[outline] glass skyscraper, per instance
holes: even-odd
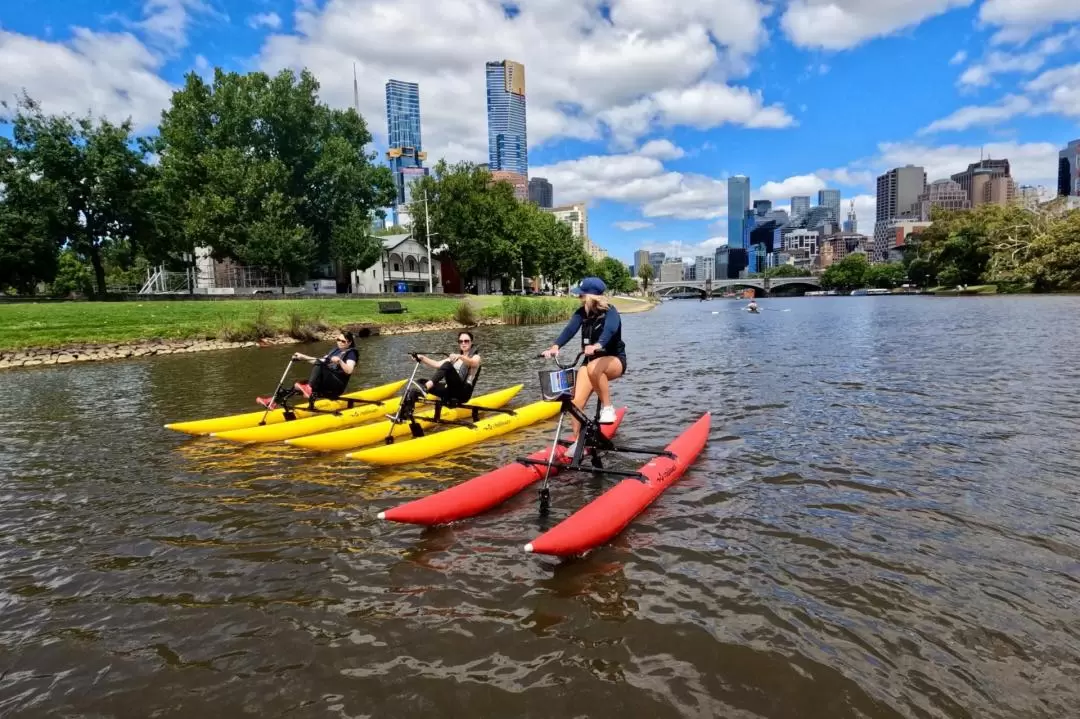
[[[527,132],[526,125],[526,103],[524,65],[509,60],[486,62],[487,107],[489,142],[489,168],[491,172],[497,171],[512,172],[527,178],[528,172]]]
[[[422,166],[427,154],[422,149],[419,97],[419,84],[394,80],[386,82],[386,101],[388,132],[388,158],[397,189],[397,205],[407,204],[411,199],[409,185],[417,179],[428,174],[428,170]]]
[[[839,224],[840,220],[841,206],[841,194],[839,190],[825,189],[819,191],[818,196],[818,206],[827,207],[831,210],[831,218],[834,223]]]
[[[748,177],[739,175],[728,178],[728,247],[746,249],[746,229],[747,215],[750,208],[750,181]]]

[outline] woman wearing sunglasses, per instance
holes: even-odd
[[[436,370],[432,378],[421,384],[428,393],[444,399],[466,402],[471,396],[473,383],[481,365],[481,356],[475,352],[473,344],[474,338],[472,332],[462,331],[457,338],[458,352],[449,354],[444,361],[434,360],[422,354],[412,355],[416,361]],[[411,406],[421,395],[419,388],[414,387],[406,395],[406,401]]]
[[[351,332],[343,331],[335,336],[335,347],[322,357],[318,358],[297,352],[293,354],[293,360],[306,361],[314,365],[308,383],[296,382],[294,387],[308,398],[313,396],[335,399],[344,393],[350,378],[356,367],[358,356],[354,338]]]

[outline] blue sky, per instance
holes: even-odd
[[[791,194],[814,194],[825,186],[842,190],[845,210],[854,199],[862,232],[872,228],[873,178],[884,169],[909,162],[926,166],[930,181],[963,169],[981,153],[1011,159],[1017,181],[1054,188],[1057,150],[1080,135],[1080,1],[1070,0],[685,0],[517,0],[511,13],[497,0],[252,0],[226,3],[217,0],[32,0],[0,7],[0,96],[10,98],[24,88],[50,110],[133,118],[144,132],[153,132],[160,111],[187,71],[209,74],[214,66],[240,71],[308,67],[321,79],[323,100],[338,107],[352,104],[352,64],[360,77],[360,107],[376,136],[376,149],[385,148],[384,82],[391,77],[420,83],[424,143],[431,157],[486,162],[484,61],[510,58],[526,64],[531,175],[549,177],[558,203],[588,202],[590,237],[627,263],[636,248],[659,249],[689,258],[726,241],[726,176],[749,174],[755,196],[786,206]]]

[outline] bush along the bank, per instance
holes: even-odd
[[[529,299],[519,296],[507,296],[502,301],[502,320],[509,325],[547,324],[567,319],[576,309],[579,305],[578,301],[570,298],[552,299]]]

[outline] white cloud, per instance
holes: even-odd
[[[770,181],[762,185],[754,194],[754,199],[770,200],[774,201],[789,200],[792,196],[805,195],[815,196],[818,191],[827,187],[827,183],[821,178],[815,174],[809,174],[790,177],[778,182]],[[812,197],[812,204],[816,201]]]
[[[616,227],[624,231],[634,231],[655,226],[653,222],[639,221],[620,221],[613,223]]]
[[[979,20],[987,25],[998,26],[1002,28],[994,39],[995,44],[1025,41],[1035,33],[1058,22],[1067,22],[1080,20],[1080,4],[1074,0],[986,0],[979,9]]]
[[[282,21],[279,15],[274,12],[267,12],[254,15],[248,18],[247,22],[250,27],[258,29],[263,27],[275,30],[279,29],[282,25]]]
[[[301,6],[294,15],[296,33],[271,35],[262,46],[258,64],[271,73],[283,67],[309,67],[322,82],[321,97],[334,106],[351,106],[353,94],[350,68],[355,60],[360,78],[360,108],[378,138],[385,134],[384,81],[390,78],[419,82],[425,146],[432,158],[479,160],[487,155],[484,62],[508,58],[525,64],[529,143],[533,147],[555,138],[597,139],[609,135],[621,149],[630,149],[655,126],[687,124],[702,128],[725,122],[754,126],[774,126],[786,123],[782,108],[767,104],[753,89],[725,86],[721,80],[736,68],[741,57],[758,49],[767,6],[755,0],[736,0],[720,17],[713,2],[697,0],[653,12],[658,0],[617,0],[610,4],[610,22],[592,0],[533,0],[518,3],[519,13],[510,20],[499,0],[328,0],[322,5]],[[400,31],[422,16],[428,29],[402,44]],[[700,115],[670,102],[689,97],[703,97]]]
[[[1016,54],[1002,51],[993,51],[982,61],[969,67],[960,77],[958,83],[967,86],[982,87],[990,84],[994,75],[1011,72],[1032,73],[1040,69],[1049,57],[1072,48],[1080,37],[1080,29],[1073,29],[1067,32],[1045,38],[1038,46],[1029,52]]]
[[[954,55],[949,62],[950,65],[956,65],[961,64],[966,61],[967,57],[967,52],[963,50],[958,50]]]
[[[980,157],[1009,159],[1012,175],[1018,184],[1047,185],[1056,182],[1059,146],[1052,143],[1018,143],[1014,142],[992,143],[981,146],[948,145],[932,147],[916,143],[882,143],[879,147],[880,153],[873,163],[882,170],[909,164],[924,166],[929,181],[946,177],[965,170],[970,163],[977,162]]]
[[[670,241],[663,242],[659,241],[644,242],[638,249],[643,249],[652,252],[664,252],[667,257],[681,257],[685,262],[692,261],[698,256],[715,256],[716,248],[729,244],[726,236],[720,235],[711,237],[701,242],[689,243]]]
[[[119,122],[131,117],[138,129],[147,130],[159,122],[161,109],[167,105],[173,88],[157,74],[163,61],[130,33],[97,33],[84,28],[74,28],[72,38],[66,42],[49,42],[0,30],[0,98],[11,99],[25,91],[49,113],[70,113],[81,115],[89,112]]]
[[[781,26],[789,38],[798,46],[838,50],[854,47],[871,38],[885,36],[918,24],[924,20],[956,8],[969,6],[974,0],[791,0],[781,20]]]
[[[1043,95],[1043,108],[1049,111],[1072,117],[1080,117],[1080,63],[1057,68],[1045,72],[1026,85],[1028,91],[1039,93]]]
[[[144,33],[153,44],[160,45],[169,50],[178,50],[186,47],[189,27],[194,15],[207,15],[222,18],[227,17],[215,11],[205,0],[146,0],[143,6],[143,19],[131,25]]]
[[[1034,105],[1027,97],[1015,95],[1008,95],[998,105],[978,106],[966,106],[959,109],[944,118],[935,121],[918,131],[919,136],[942,131],[955,130],[965,130],[976,125],[992,125],[1031,111]]]
[[[646,143],[639,149],[637,154],[661,160],[677,159],[685,156],[685,151],[666,139],[656,139]]]

